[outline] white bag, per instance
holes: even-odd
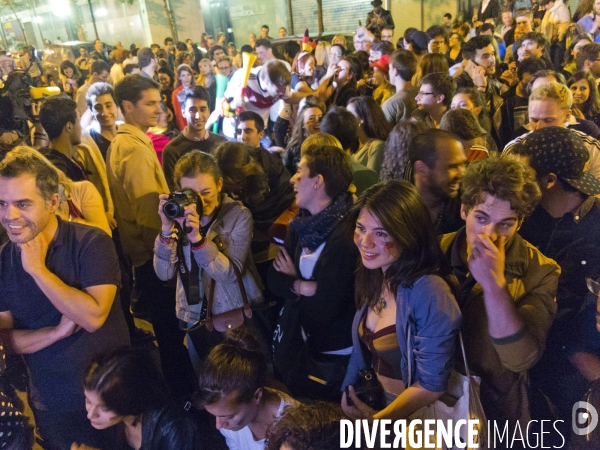
[[[481,381],[480,377],[471,375],[467,363],[462,336],[459,331],[459,337],[465,368],[466,376],[452,369],[446,393],[433,403],[420,409],[409,416],[409,420],[417,419],[424,420],[442,420],[446,425],[450,421],[453,428],[458,420],[479,420],[478,426],[473,428],[478,431],[474,442],[479,447],[463,447],[468,450],[485,449],[487,442],[487,420],[481,403],[479,386]],[[464,443],[468,442],[466,426],[461,426],[460,431],[460,440]],[[411,386],[412,364],[411,355],[407,355],[409,376],[407,386]],[[407,346],[410,352],[411,333],[409,328],[407,335]],[[436,450],[449,450],[458,447],[448,447],[444,446],[436,446]]]

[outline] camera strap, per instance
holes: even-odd
[[[200,290],[199,286],[200,282],[200,272],[199,267],[194,257],[193,253],[190,252],[190,263],[191,267],[189,271],[186,265],[186,261],[183,248],[183,244],[179,238],[177,244],[177,248],[179,264],[179,272],[181,280],[185,293],[188,305],[195,305],[199,304],[201,300],[200,295]]]

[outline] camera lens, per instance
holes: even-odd
[[[181,211],[180,205],[175,201],[171,200],[166,202],[163,206],[163,212],[166,217],[170,219],[173,219],[182,216]]]

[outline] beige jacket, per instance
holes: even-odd
[[[168,193],[169,189],[151,141],[140,129],[128,124],[122,124],[107,153],[107,176],[114,205],[118,229],[124,252],[132,259],[132,263],[136,268],[153,259],[154,241],[161,228],[161,221],[158,214],[159,194]]]

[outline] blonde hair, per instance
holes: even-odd
[[[560,109],[563,110],[567,110],[571,109],[573,102],[573,97],[570,89],[566,86],[560,83],[554,82],[546,83],[539,86],[532,92],[529,98],[529,102],[536,100],[553,100],[557,102]]]
[[[314,145],[334,146],[344,150],[339,140],[335,136],[320,132],[307,137],[303,142],[300,150],[301,156],[303,156],[307,148]]]
[[[314,55],[316,61],[316,65],[328,67],[329,65],[329,52],[332,46],[332,45],[327,42],[321,42],[317,44]]]
[[[346,37],[342,34],[337,34],[333,37],[332,42],[332,46],[335,41],[339,39],[339,40],[344,41],[340,44],[344,47],[345,50],[347,47],[347,42]]]

